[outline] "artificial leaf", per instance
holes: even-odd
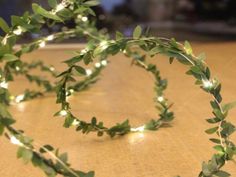
[[[134,40],[135,39],[139,39],[140,38],[142,33],[142,29],[141,26],[137,26],[134,30],[133,35]]]

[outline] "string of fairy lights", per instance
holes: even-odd
[[[87,133],[93,129],[98,132],[98,136],[102,136],[105,130],[112,138],[118,131],[118,135],[123,135],[130,132],[143,132],[146,130],[156,130],[164,121],[168,122],[174,119],[173,113],[169,111],[170,106],[167,102],[168,100],[164,97],[163,92],[166,88],[165,80],[160,77],[158,69],[154,65],[144,63],[143,59],[137,59],[137,64],[141,64],[142,67],[153,74],[155,78],[155,90],[157,94],[154,101],[159,104],[157,106],[160,111],[160,119],[156,120],[152,120],[146,124],[136,127],[130,127],[128,120],[111,128],[104,127],[102,122],[97,123],[96,118],[93,118],[90,123],[77,119],[70,111],[70,107],[67,98],[79,91],[72,87],[67,87],[68,78],[73,75],[72,70],[77,67],[84,72],[85,81],[89,80],[98,71],[107,66],[109,62],[101,55],[106,53],[106,57],[112,55],[122,52],[127,56],[131,56],[131,49],[132,45],[140,47],[147,53],[156,47],[157,51],[154,55],[161,54],[170,57],[170,62],[174,58],[182,63],[184,61],[191,65],[188,74],[194,76],[202,89],[213,96],[213,100],[211,104],[215,118],[206,120],[210,123],[215,123],[218,125],[205,131],[209,134],[215,133],[219,139],[210,139],[212,142],[217,144],[216,148],[217,154],[212,155],[212,159],[207,162],[203,162],[202,169],[198,177],[209,177],[214,176],[225,177],[230,175],[221,169],[230,159],[231,161],[236,153],[236,147],[229,137],[236,129],[233,124],[226,120],[228,110],[236,106],[236,103],[222,104],[222,98],[220,94],[221,88],[220,82],[216,78],[211,78],[209,69],[201,59],[193,55],[190,44],[186,43],[183,45],[172,39],[171,40],[162,38],[143,37],[139,26],[134,31],[133,38],[129,38],[123,37],[119,40],[114,40],[104,39],[92,34],[88,31],[84,29],[83,34],[91,37],[99,41],[99,43],[94,44],[93,48],[86,47],[79,52],[78,56],[82,58],[88,55],[88,64],[92,62],[95,56],[93,55],[98,51],[98,56],[102,56],[100,60],[88,68],[81,68],[77,65],[80,59],[72,64],[68,64],[68,70],[60,76],[61,80],[55,86],[61,86],[57,94],[57,98],[62,107],[58,115],[65,118],[66,126],[75,126],[77,130],[83,130],[84,133]],[[47,161],[34,147],[29,141],[25,139],[25,135],[11,127],[11,124],[4,125],[7,129],[6,134],[12,144],[19,146],[33,152],[32,156],[36,154],[38,158],[42,158],[42,163]],[[61,167],[51,161],[45,164],[54,170],[50,175],[48,169],[44,170],[47,176],[55,176],[54,173],[70,177],[88,177],[71,168],[69,164],[50,152],[49,155],[63,166],[61,171]],[[15,96],[9,94],[9,80],[0,69],[0,88],[10,101],[10,103],[20,103],[25,100],[26,94],[22,94]],[[67,0],[63,0],[50,11],[44,11],[41,15],[46,18],[51,18],[53,14],[53,20],[57,19],[57,14],[65,9],[75,10],[75,1]],[[10,43],[9,39],[15,36],[20,38],[27,30],[23,26],[17,25],[10,30],[2,39],[1,44],[6,45]],[[49,43],[60,37],[60,34],[51,34],[34,42],[35,48],[44,48]],[[77,20],[83,23],[89,23],[89,17],[82,13],[76,15]],[[0,104],[3,108],[4,116],[9,116],[7,109],[7,105],[0,99]],[[120,49],[115,52],[111,50],[113,46]],[[14,69],[18,71],[22,70],[18,65]],[[69,36],[75,31],[66,31]],[[56,71],[52,65],[49,69],[51,71]],[[4,117],[0,111],[0,120]],[[94,173],[90,173],[90,177],[94,177]],[[32,23],[29,18],[28,24]],[[49,12],[50,16],[44,14]],[[95,0],[90,0],[93,4]],[[153,53],[149,55],[154,56]],[[0,125],[2,126],[1,120]],[[144,49],[146,47],[149,49]]]

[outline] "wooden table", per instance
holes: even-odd
[[[158,56],[152,59],[154,63],[158,63],[163,75],[169,80],[169,86],[166,94],[170,101],[174,103],[173,110],[177,118],[170,125],[155,132],[135,133],[112,139],[106,136],[101,138],[96,137],[95,134],[85,135],[75,132],[74,128],[66,129],[62,127],[63,119],[51,116],[60,108],[55,103],[55,95],[49,95],[42,98],[12,106],[11,111],[17,121],[16,127],[25,130],[26,134],[34,138],[38,143],[45,144],[49,143],[56,147],[60,147],[61,152],[68,152],[70,161],[73,167],[85,171],[96,170],[96,177],[171,177],[178,175],[185,177],[196,177],[201,167],[201,162],[209,159],[214,152],[212,148],[213,144],[208,141],[210,137],[203,131],[209,127],[205,119],[211,117],[210,96],[200,90],[194,83],[194,79],[184,74],[187,70],[186,66],[181,65],[175,61],[171,66],[166,58]],[[132,125],[139,125],[158,116],[153,101],[154,94],[152,77],[140,68],[130,66],[131,59],[125,58],[122,54],[114,57],[110,57],[111,63],[102,73],[101,80],[88,90],[74,95],[70,99],[74,113],[79,117],[88,120],[95,115],[99,120],[103,120],[108,126],[129,118]],[[222,80],[224,102],[230,102],[236,100],[236,43],[194,43],[195,54],[204,51],[207,55],[207,62],[215,76]],[[45,175],[40,170],[29,165],[25,166],[22,161],[16,159],[16,153],[17,147],[11,144],[4,138],[0,138],[0,148],[2,153],[0,160],[0,177],[40,177]],[[56,68],[61,69],[66,67],[59,62],[71,56],[70,51],[78,46],[60,46],[38,51],[25,56],[23,60],[41,59],[50,64],[55,64]],[[11,89],[17,93],[29,86],[23,77],[18,77],[15,83],[11,84]],[[236,163],[229,162],[225,168],[235,177],[236,173]],[[229,119],[236,124],[236,109],[229,113]],[[236,143],[236,135],[231,137]]]

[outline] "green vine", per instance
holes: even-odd
[[[214,97],[210,103],[212,108],[213,118],[207,119],[207,122],[213,126],[205,131],[208,134],[216,134],[218,138],[209,138],[214,144],[216,152],[208,162],[203,162],[199,177],[211,177],[215,176],[224,177],[231,176],[228,172],[222,170],[223,166],[236,155],[236,145],[229,139],[236,129],[234,125],[226,119],[229,110],[236,106],[236,102],[225,104],[222,103],[221,88],[220,82],[215,78],[211,77],[211,73],[205,62],[203,55],[195,56],[189,43],[181,44],[172,39],[153,37],[147,37],[142,35],[142,28],[139,26],[135,29],[132,37],[128,38],[117,32],[116,38],[112,40],[105,34],[100,33],[88,19],[87,15],[95,15],[91,7],[99,3],[95,0],[63,0],[60,4],[55,0],[49,0],[49,4],[52,9],[48,11],[37,4],[32,4],[33,14],[26,12],[22,17],[16,16],[12,16],[11,27],[0,17],[0,27],[6,34],[0,37],[0,62],[4,63],[0,70],[0,135],[5,134],[12,144],[19,146],[17,154],[17,158],[21,158],[26,162],[30,162],[35,166],[41,168],[47,176],[52,177],[58,174],[69,177],[93,177],[95,174],[91,172],[86,173],[73,169],[68,162],[67,153],[61,153],[50,145],[40,145],[32,139],[26,136],[23,131],[17,130],[13,127],[15,121],[7,109],[14,100],[17,103],[35,98],[41,96],[49,92],[55,92],[57,97],[57,103],[61,104],[61,108],[54,116],[61,116],[65,118],[64,127],[68,127],[75,126],[77,131],[82,131],[82,133],[96,132],[99,137],[105,133],[112,137],[125,134],[131,132],[150,130],[156,130],[164,124],[172,121],[174,117],[174,113],[170,111],[171,105],[164,96],[164,92],[167,87],[167,80],[161,77],[159,69],[153,64],[147,62],[145,57],[152,57],[160,54],[168,57],[171,64],[175,59],[189,68],[187,74],[193,76],[196,80],[195,84],[200,86],[201,89]],[[134,64],[152,74],[155,81],[155,99],[156,107],[160,113],[158,119],[154,119],[143,125],[138,127],[131,127],[128,120],[109,128],[105,126],[94,117],[88,122],[79,119],[71,112],[69,103],[67,97],[76,92],[82,91],[92,84],[96,82],[101,72],[108,63],[107,57],[123,52],[125,56],[132,58]],[[52,66],[47,66],[42,61],[29,63],[22,61],[21,56],[43,47],[50,41],[61,40],[75,36],[86,37],[88,42],[86,46],[83,50],[75,52],[75,56],[65,61],[68,67],[65,71],[59,72]],[[15,45],[18,39],[25,33],[39,33],[44,24],[50,26],[49,27],[58,23],[65,23],[73,18],[76,25],[75,29],[70,29],[43,37],[31,43],[23,45],[19,50],[15,50]],[[30,82],[36,83],[44,88],[44,91],[37,91],[27,90],[22,94],[17,96],[13,96],[8,88],[8,83],[12,82],[17,75],[23,75]],[[50,75],[58,80],[53,83],[46,79],[39,76],[30,74],[31,69],[39,68],[43,72],[48,72]],[[82,62],[87,65],[97,61],[92,69],[84,68]],[[46,158],[45,154],[49,154]]]

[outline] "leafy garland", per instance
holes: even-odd
[[[116,40],[110,40],[106,35],[99,33],[92,23],[89,23],[87,15],[95,15],[90,7],[99,4],[94,0],[64,0],[58,4],[56,0],[49,0],[49,4],[53,9],[49,11],[36,4],[32,4],[34,14],[26,12],[22,17],[12,16],[12,27],[9,27],[3,19],[0,19],[0,27],[7,34],[0,38],[0,61],[5,64],[0,70],[0,134],[5,133],[6,137],[14,144],[19,146],[17,157],[22,158],[26,162],[32,162],[33,165],[42,169],[46,175],[51,177],[59,174],[63,176],[74,177],[94,177],[94,172],[90,172],[86,173],[73,169],[68,162],[66,153],[61,153],[50,145],[41,146],[25,135],[23,131],[17,130],[12,125],[16,122],[8,111],[8,108],[13,101],[18,102],[29,100],[42,95],[48,92],[56,92],[57,96],[57,103],[61,105],[61,109],[54,115],[65,117],[64,127],[75,126],[77,131],[81,131],[84,133],[97,132],[98,136],[102,136],[105,133],[112,137],[116,135],[123,135],[130,132],[149,130],[157,130],[163,123],[170,122],[174,117],[174,113],[168,110],[171,106],[164,97],[163,91],[167,88],[167,81],[160,76],[160,72],[155,65],[147,63],[145,55],[141,55],[144,51],[147,56],[153,57],[158,54],[168,56],[171,64],[175,59],[190,68],[187,74],[193,76],[196,80],[195,84],[200,86],[202,90],[212,95],[213,99],[210,103],[213,110],[213,118],[207,119],[207,122],[214,125],[214,127],[204,131],[209,134],[216,134],[218,138],[209,139],[215,144],[214,148],[217,151],[208,162],[203,162],[201,171],[198,177],[209,177],[213,176],[226,177],[231,175],[222,169],[226,162],[233,159],[236,154],[236,146],[230,139],[230,135],[236,130],[235,126],[226,119],[229,110],[236,106],[236,102],[225,104],[222,103],[221,90],[221,83],[216,79],[211,77],[210,69],[206,66],[203,55],[196,57],[193,53],[191,45],[187,42],[183,45],[172,39],[149,37],[142,36],[142,29],[138,26],[134,31],[132,38],[126,38],[120,33],[116,33]],[[75,92],[81,91],[86,88],[91,84],[97,81],[99,75],[108,62],[106,59],[109,55],[115,55],[121,51],[128,57],[133,58],[133,63],[151,73],[155,80],[156,106],[160,113],[160,118],[156,120],[152,120],[146,124],[136,128],[132,128],[127,120],[110,128],[105,127],[102,122],[98,122],[96,118],[92,118],[91,122],[86,122],[77,118],[70,112],[70,105],[66,98]],[[46,45],[46,42],[58,39],[62,39],[76,36],[87,36],[89,41],[84,49],[76,53],[76,56],[66,61],[65,62],[69,67],[58,75],[54,67],[48,66],[41,62],[26,63],[20,59],[23,54],[31,52]],[[27,32],[32,33],[38,33],[43,25],[46,24],[50,26],[61,22],[65,22],[71,19],[76,19],[76,29],[71,29],[47,36],[27,45],[23,45],[16,53],[14,47],[18,38]],[[23,95],[13,96],[8,89],[8,83],[13,81],[15,75],[25,75],[30,82],[34,82],[43,87],[45,92],[26,90]],[[29,71],[38,67],[44,72],[49,72],[53,77],[57,76],[60,80],[54,83],[37,76],[29,74]],[[92,70],[83,68],[80,64],[82,61],[87,65],[98,59],[100,59]],[[81,76],[81,80],[77,81],[75,77],[77,75]],[[45,157],[45,153],[49,154],[51,159]]]

